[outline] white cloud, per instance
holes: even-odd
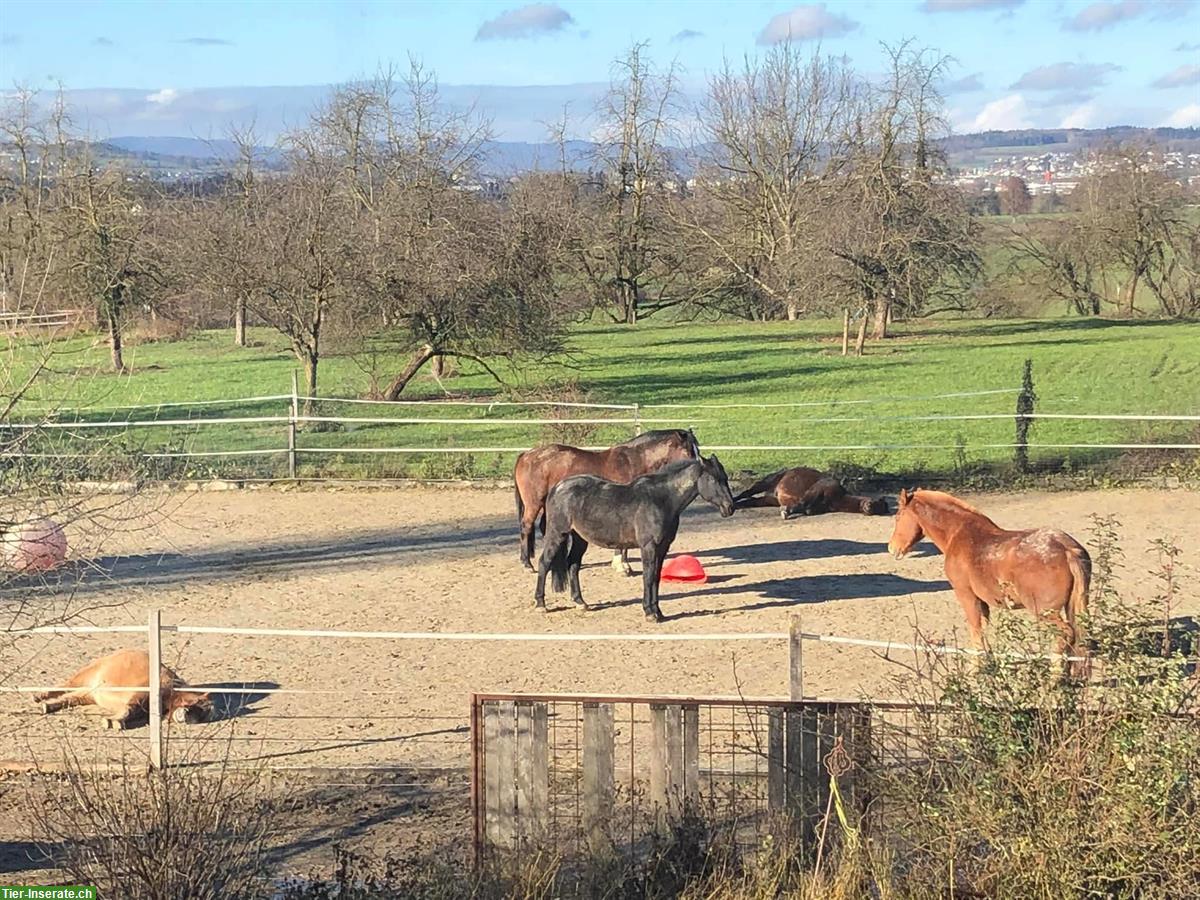
[[[1079,31],[1101,31],[1127,21],[1145,17],[1157,20],[1173,19],[1185,14],[1192,4],[1192,0],[1099,0],[1086,6],[1069,19],[1065,21],[1063,27],[1068,30]]]
[[[1165,120],[1164,125],[1168,127],[1184,128],[1193,127],[1200,127],[1200,103],[1191,103],[1176,110]]]
[[[176,89],[170,88],[164,88],[156,92],[148,95],[144,98],[149,102],[160,106],[165,107],[173,103],[179,98],[180,94]]]
[[[1200,84],[1200,65],[1188,65],[1184,64],[1153,82],[1152,87],[1167,89],[1185,86]]]
[[[1020,93],[1008,95],[985,105],[967,127],[969,131],[1007,130],[1030,128],[1032,124],[1028,114],[1028,108],[1025,98]]]
[[[1078,106],[1066,115],[1058,127],[1071,129],[1093,127],[1098,123],[1097,115],[1099,111],[1097,104],[1092,101]]]
[[[475,41],[502,39],[521,39],[558,31],[574,23],[574,18],[557,4],[543,3],[534,3],[512,10],[507,10],[480,25],[475,37]]]
[[[760,45],[770,45],[790,40],[799,41],[812,39],[840,37],[858,28],[859,23],[847,17],[828,12],[825,3],[799,5],[786,12],[775,15],[762,30],[758,36],[757,41]]]
[[[1119,71],[1121,67],[1110,63],[1097,64],[1085,63],[1062,62],[1037,67],[1024,73],[1011,87],[1015,89],[1044,90],[1091,89],[1104,84],[1109,73]]]
[[[1026,0],[925,0],[921,8],[926,12],[964,12],[981,10],[1008,9],[1014,8],[1023,4]]]

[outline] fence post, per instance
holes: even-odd
[[[845,308],[843,318],[842,343],[841,356],[848,356],[850,320],[850,312],[849,308]]]
[[[293,370],[292,375],[291,394],[288,428],[288,460],[289,478],[294,480],[297,474],[296,455],[296,435],[298,412],[298,381],[297,372]]]
[[[148,624],[149,688],[148,721],[150,745],[150,766],[154,769],[161,769],[163,752],[162,739],[161,648],[161,609],[152,609],[149,614]]]
[[[789,637],[789,699],[796,701],[803,700],[803,656],[802,645],[803,641],[801,616],[797,613],[790,616]]]
[[[643,432],[640,413],[640,404],[635,402],[632,406],[633,414],[635,425],[635,435],[641,435]]]
[[[855,357],[862,357],[866,338],[867,318],[866,312],[864,311],[859,327],[855,347]]]
[[[1023,473],[1029,471],[1028,444],[1028,435],[1033,420],[1029,417],[1034,411],[1037,398],[1034,389],[1032,375],[1032,359],[1026,359],[1023,367],[1022,386],[1018,396],[1016,409],[1014,462],[1018,470]]]

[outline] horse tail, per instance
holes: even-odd
[[[1068,548],[1067,559],[1073,582],[1065,613],[1065,619],[1072,632],[1071,646],[1068,652],[1072,655],[1081,655],[1084,636],[1080,621],[1087,609],[1092,567],[1090,557],[1085,549],[1081,547]]]
[[[735,505],[756,495],[774,489],[779,479],[786,470],[782,469],[761,479],[734,497]]]
[[[516,512],[519,526],[523,524],[525,510],[525,506],[519,484],[514,483],[514,493]]]
[[[550,563],[550,571],[552,579],[552,590],[557,593],[563,592],[566,588],[566,580],[568,565],[568,558],[572,540],[569,534],[566,539],[561,541]]]

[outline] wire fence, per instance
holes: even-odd
[[[804,686],[804,653],[822,643],[857,646],[876,654],[974,654],[979,651],[919,641],[905,642],[807,632],[796,614],[786,632],[564,634],[371,631],[165,624],[153,609],[144,625],[50,625],[4,631],[11,642],[41,637],[66,640],[95,635],[135,635],[144,640],[151,662],[149,684],[104,687],[109,693],[148,694],[148,729],[79,732],[62,720],[49,720],[32,709],[18,721],[6,720],[0,761],[17,751],[39,770],[53,771],[54,756],[69,747],[102,770],[127,773],[142,765],[270,774],[293,796],[329,797],[344,806],[352,796],[372,805],[405,804],[408,811],[427,809],[472,836],[476,857],[535,843],[562,853],[641,853],[691,814],[744,851],[753,852],[768,835],[812,844],[821,815],[829,816],[831,753],[845,752],[849,767],[841,776],[842,799],[867,828],[889,815],[887,800],[872,795],[875,774],[919,762],[924,742],[955,717],[945,709],[889,700],[814,696]],[[370,688],[349,678],[336,686],[250,683],[197,684],[213,698],[216,722],[194,726],[173,725],[158,667],[164,636],[305,641],[299,659],[322,653],[326,643],[486,643],[768,643],[780,649],[780,697],[714,696],[474,693],[467,708],[442,713],[410,708],[412,692],[403,675]],[[23,697],[63,688],[52,684],[0,684],[0,695]],[[1011,657],[1036,660],[1038,653],[1007,653]]]
[[[497,479],[509,477],[517,454],[548,441],[601,450],[651,428],[692,428],[705,452],[719,452],[730,472],[760,472],[803,463],[854,479],[884,482],[900,479],[969,483],[1034,474],[1113,480],[1146,478],[1189,479],[1200,473],[1200,415],[1193,411],[1079,411],[1076,398],[1050,399],[1033,406],[1032,388],[1001,387],[927,395],[799,400],[793,403],[595,403],[549,400],[461,399],[385,401],[305,396],[293,385],[292,393],[76,409],[19,407],[0,428],[0,458],[9,466],[52,468],[67,480],[352,479]]]

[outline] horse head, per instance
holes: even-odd
[[[205,692],[185,691],[174,691],[171,696],[170,707],[170,713],[171,721],[181,724],[190,724],[210,721],[213,716],[214,708],[209,693]]]
[[[700,473],[697,483],[699,495],[711,504],[718,507],[723,517],[729,517],[734,513],[735,507],[726,472],[716,455],[706,458],[700,457]]]
[[[881,497],[872,499],[868,498],[864,499],[862,506],[862,513],[865,515],[878,516],[886,516],[890,514],[890,509],[887,500]]]
[[[889,553],[898,560],[911,551],[912,547],[924,537],[924,532],[913,503],[916,491],[900,490],[895,525],[887,546]]]

